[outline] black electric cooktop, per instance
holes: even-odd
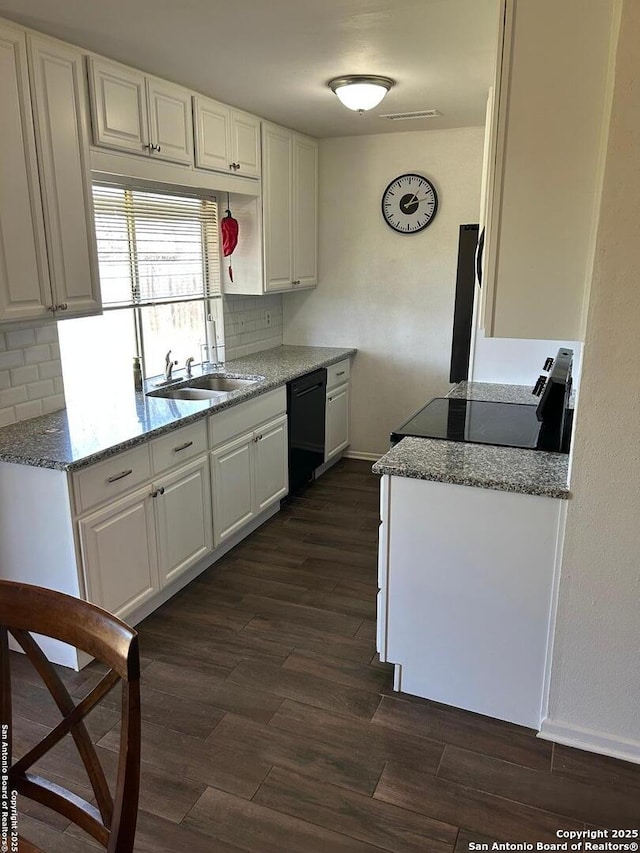
[[[448,398],[434,398],[391,434],[392,446],[406,436],[425,437],[456,441],[536,449],[541,426],[537,418],[535,405],[518,404]]]

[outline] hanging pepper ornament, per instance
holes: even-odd
[[[228,206],[226,210],[226,215],[223,219],[221,225],[223,253],[225,257],[230,257],[237,246],[239,226],[237,220],[233,218],[230,210],[229,193],[227,200]],[[229,262],[228,272],[231,282],[233,282],[233,273],[231,260]]]

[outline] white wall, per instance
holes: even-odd
[[[612,117],[583,361],[581,395],[575,435],[572,485],[573,499],[569,505],[551,675],[550,706],[543,728],[544,735],[597,751],[610,752],[640,762],[640,378],[640,299],[638,291],[640,199],[640,113],[638,106],[638,45],[640,41],[640,5],[634,0],[625,0],[620,31]]]
[[[389,432],[430,397],[445,394],[451,386],[448,381],[459,224],[478,222],[483,140],[483,128],[468,128],[444,131],[422,131],[320,140],[319,214],[320,226],[319,262],[320,282],[316,290],[284,295],[284,343],[358,347],[352,374],[352,451],[379,455],[388,448]],[[435,184],[439,197],[439,210],[430,227],[415,235],[398,235],[383,222],[380,206],[382,192],[392,179],[405,172],[423,173]]]
[[[479,329],[476,336],[471,368],[471,377],[474,381],[513,384],[533,385],[541,373],[546,357],[554,357],[560,347],[567,347],[574,352],[573,369],[574,386],[579,386],[582,343],[575,341],[551,341],[527,339],[499,338],[485,338],[484,333]]]

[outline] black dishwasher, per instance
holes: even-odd
[[[287,384],[288,433],[289,449],[289,492],[293,492],[312,479],[314,470],[324,463],[325,443],[325,415],[327,371],[323,368],[309,373]]]

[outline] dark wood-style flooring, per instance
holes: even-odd
[[[395,853],[461,853],[472,839],[555,841],[557,829],[640,827],[640,767],[537,740],[533,731],[391,691],[391,667],[380,664],[375,655],[375,616],[378,483],[367,463],[344,461],[287,504],[281,512],[140,625],[143,716],[142,783],[136,852],[141,853],[334,853],[388,851]],[[28,664],[20,657],[14,687],[17,753],[54,724],[58,715]],[[79,853],[97,850],[78,830],[36,805],[22,801],[21,833],[53,853]],[[118,696],[111,696],[89,717],[91,733],[105,766],[113,771],[118,741]],[[90,793],[72,743],[64,742],[43,763],[43,770],[86,797]],[[78,698],[99,677],[100,667],[94,664],[79,673],[60,670]]]

